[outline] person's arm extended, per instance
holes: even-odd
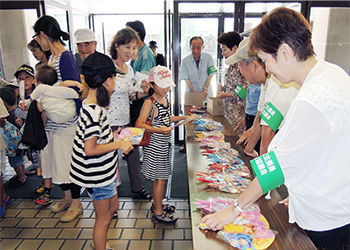
[[[68,99],[72,99],[79,98],[79,96],[77,92],[74,89],[66,87],[60,86],[52,86],[41,84],[35,88],[31,95],[31,99],[33,99],[33,100],[38,98],[43,94],[44,94],[51,97],[61,98]]]
[[[252,131],[248,139],[247,138],[247,143],[245,148],[243,152],[249,156],[257,157],[256,156],[258,155],[254,154],[254,148],[257,143],[261,137],[262,129],[260,125],[260,119],[259,117],[261,112],[259,111],[258,111],[256,116],[252,127]]]
[[[186,79],[185,80],[185,81],[191,92],[195,92],[195,90],[190,80],[188,78]]]
[[[171,133],[172,128],[170,127],[161,127],[157,128],[146,124],[146,122],[151,112],[157,112],[154,110],[152,110],[153,103],[152,102],[150,99],[147,99],[144,103],[142,107],[141,111],[136,124],[136,127],[144,128],[147,132],[154,133],[158,133],[167,135]]]
[[[221,229],[227,224],[232,222],[239,216],[240,212],[232,205],[224,209],[212,214],[206,216],[201,219],[200,223],[206,223],[209,229],[216,231]],[[243,194],[241,194],[237,201],[240,208],[244,209],[255,202],[259,198],[263,195],[263,191],[257,178],[254,179],[250,184]]]
[[[129,141],[115,141],[110,143],[104,144],[97,144],[97,136],[92,136],[92,137],[84,141],[84,150],[86,155],[88,156],[99,155],[107,153],[114,150],[120,149],[123,153],[128,154],[133,148],[132,143]]]
[[[275,133],[271,127],[264,125],[262,125],[261,141],[260,148],[260,155],[266,154],[269,151],[267,150],[270,143],[275,135]]]
[[[194,117],[190,115],[186,115],[184,116],[171,116],[171,122],[176,122],[187,119],[188,118]]]
[[[80,83],[78,81],[70,80],[66,80],[64,81],[59,83],[59,86],[71,87],[75,87],[79,88],[79,89],[81,92],[84,91],[85,87]]]

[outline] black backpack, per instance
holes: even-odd
[[[36,150],[40,150],[44,148],[47,144],[48,143],[43,122],[41,115],[37,107],[37,101],[35,100],[31,102],[27,115],[22,136],[22,141],[20,142],[28,146],[32,149]]]

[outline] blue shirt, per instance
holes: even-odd
[[[202,52],[201,55],[198,66],[194,59],[192,53],[183,59],[181,63],[180,74],[180,79],[182,80],[189,79],[195,91],[202,92],[204,88],[209,76],[215,74],[217,71],[214,65],[212,56],[210,54]],[[208,91],[208,96],[212,96],[211,89],[210,87]],[[189,89],[187,86],[187,92]]]
[[[144,46],[140,48],[137,59],[132,61],[131,62],[130,64],[133,69],[135,73],[138,72],[148,75],[148,73],[152,68],[156,66],[156,61],[153,53],[149,47],[145,44]]]
[[[257,113],[257,108],[259,100],[261,89],[261,84],[249,84],[247,91],[246,100],[246,114],[255,116]]]

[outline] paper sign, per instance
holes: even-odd
[[[217,72],[217,68],[216,70],[215,66],[210,66],[208,69],[208,76],[210,76],[212,74]]]

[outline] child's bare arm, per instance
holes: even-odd
[[[86,155],[90,156],[95,155],[99,155],[104,154],[110,152],[114,150],[120,149],[123,153],[128,154],[133,148],[132,143],[129,141],[115,141],[110,143],[104,144],[97,144],[97,138],[98,137],[94,136],[84,141],[84,150]]]

